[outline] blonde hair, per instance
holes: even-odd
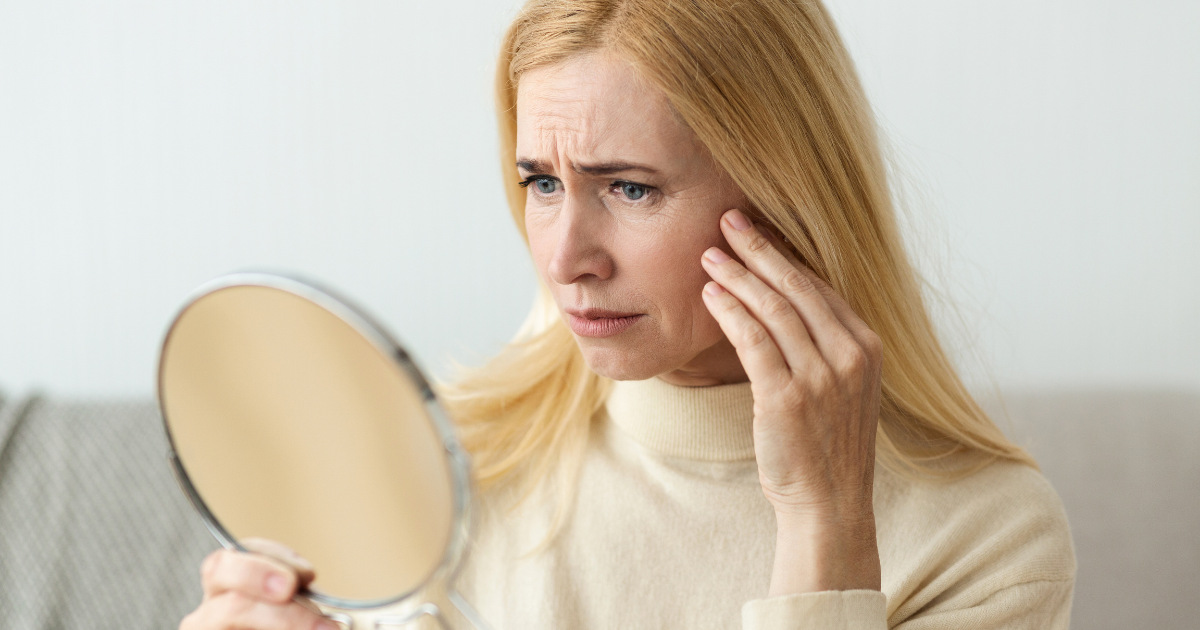
[[[875,124],[853,65],[829,15],[819,2],[810,0],[709,1],[669,0],[531,0],[510,26],[501,49],[496,78],[502,168],[512,217],[524,237],[524,195],[515,166],[517,84],[523,72],[588,52],[605,50],[631,63],[665,95],[682,121],[690,127],[749,200],[751,213],[781,234],[795,254],[831,285],[882,340],[885,349],[877,451],[879,464],[906,475],[945,475],[950,454],[974,455],[971,471],[999,458],[1036,466],[1029,455],[1006,439],[968,392],[938,338],[921,293],[921,283],[904,248],[893,208]],[[562,481],[559,491],[567,497],[586,442],[590,418],[604,403],[610,382],[591,372],[543,286],[528,321],[514,341],[485,366],[465,373],[442,393],[473,457],[478,482],[485,488],[512,482],[523,493],[544,480]]]

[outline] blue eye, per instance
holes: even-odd
[[[533,183],[535,189],[539,194],[548,195],[558,191],[561,187],[561,182],[553,177],[533,175],[517,183],[524,188]]]
[[[644,197],[647,192],[647,187],[643,185],[627,182],[621,182],[620,185],[621,191],[627,199],[636,201]]]

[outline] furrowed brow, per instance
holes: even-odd
[[[632,171],[639,171],[651,174],[658,174],[657,170],[651,167],[634,163],[622,162],[607,162],[609,163],[591,164],[573,164],[572,168],[578,173],[592,175],[611,175],[616,173]]]
[[[610,175],[622,172],[639,171],[654,175],[658,174],[657,170],[649,166],[626,162],[607,162],[596,164],[572,164],[572,168],[576,173],[591,175]],[[517,160],[516,165],[519,169],[532,173],[548,173],[553,170],[548,163],[536,159],[522,158]]]
[[[517,160],[516,164],[517,168],[532,173],[547,173],[551,170],[548,164],[539,160],[533,159],[522,158]]]

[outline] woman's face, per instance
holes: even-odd
[[[518,86],[516,161],[527,190],[525,221],[534,263],[593,371],[617,380],[638,380],[657,376],[679,385],[706,385],[747,380],[736,354],[702,301],[702,290],[709,277],[701,266],[701,254],[712,245],[730,251],[719,229],[719,217],[730,208],[746,208],[744,196],[710,157],[691,130],[675,117],[663,94],[642,81],[631,66],[610,54],[594,53],[524,73]]]

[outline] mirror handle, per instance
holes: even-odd
[[[490,630],[490,628],[479,613],[454,589],[450,588],[447,592],[447,597],[463,618],[477,630]]]
[[[427,615],[435,619],[442,630],[451,630],[452,626],[448,622],[441,609],[433,603],[427,602],[402,617],[384,617],[376,619],[373,630],[386,630],[390,628],[402,628],[416,622],[423,616]],[[479,614],[457,591],[447,590],[446,596],[462,618],[475,630],[490,630],[489,626],[484,622]]]
[[[384,630],[407,627],[416,622],[422,617],[427,615],[435,619],[442,630],[451,630],[438,606],[427,602],[416,608],[404,616],[382,617],[375,619],[373,630]]]

